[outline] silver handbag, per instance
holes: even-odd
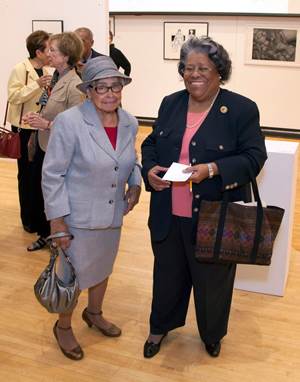
[[[80,291],[74,268],[71,263],[70,259],[63,250],[51,241],[50,246],[51,254],[49,263],[37,280],[34,286],[34,292],[37,299],[42,306],[46,308],[49,313],[64,313],[73,309],[76,305]],[[65,266],[69,268],[70,279],[67,283],[60,279],[56,273],[56,260],[60,254],[66,258]],[[69,233],[63,232],[59,232],[48,237],[47,240],[69,236],[74,237]]]

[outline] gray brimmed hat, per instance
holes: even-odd
[[[107,78],[116,77],[123,79],[124,85],[129,84],[132,80],[131,78],[118,71],[117,67],[113,61],[109,56],[101,56],[91,59],[86,63],[82,72],[82,83],[76,86],[82,92],[86,93],[88,87],[94,82],[98,80]]]

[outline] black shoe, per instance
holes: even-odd
[[[23,225],[24,232],[25,231],[29,233],[33,233],[37,232],[35,229],[28,225]]]
[[[40,236],[38,239],[39,240],[34,241],[31,245],[27,247],[27,251],[35,251],[39,250],[43,248],[47,245],[47,243],[46,239]]]
[[[144,357],[147,358],[151,358],[157,354],[160,350],[160,347],[163,340],[167,335],[167,333],[165,333],[157,344],[154,344],[156,343],[146,341],[144,345]]]
[[[208,354],[212,357],[218,357],[221,349],[221,344],[219,340],[218,342],[210,344],[205,344],[205,347]]]

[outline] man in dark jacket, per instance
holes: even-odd
[[[124,54],[118,49],[115,46],[112,42],[113,40],[113,34],[110,30],[109,35],[109,44],[110,53],[109,51],[110,56],[115,63],[118,69],[121,67],[124,71],[125,75],[129,76],[131,71],[131,65],[130,63]]]
[[[94,45],[93,35],[92,31],[88,28],[84,27],[80,27],[75,30],[75,33],[79,36],[83,43],[83,51],[81,61],[76,65],[78,74],[80,75],[86,62],[91,59],[99,56],[103,56],[104,55],[92,49],[93,43]]]

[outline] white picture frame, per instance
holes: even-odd
[[[47,32],[50,34],[58,34],[63,32],[64,30],[63,20],[32,20],[32,31],[42,30]]]
[[[275,66],[296,67],[300,67],[300,27],[290,25],[285,27],[279,26],[261,25],[247,26],[245,45],[246,43],[246,51],[245,64]]]
[[[110,30],[113,34],[114,36],[115,34],[115,18],[114,16],[110,16],[109,19],[109,32]]]
[[[208,22],[164,22],[163,52],[163,56],[164,60],[179,60],[181,45],[191,36],[201,37],[204,36],[208,36],[208,32],[209,26]]]

